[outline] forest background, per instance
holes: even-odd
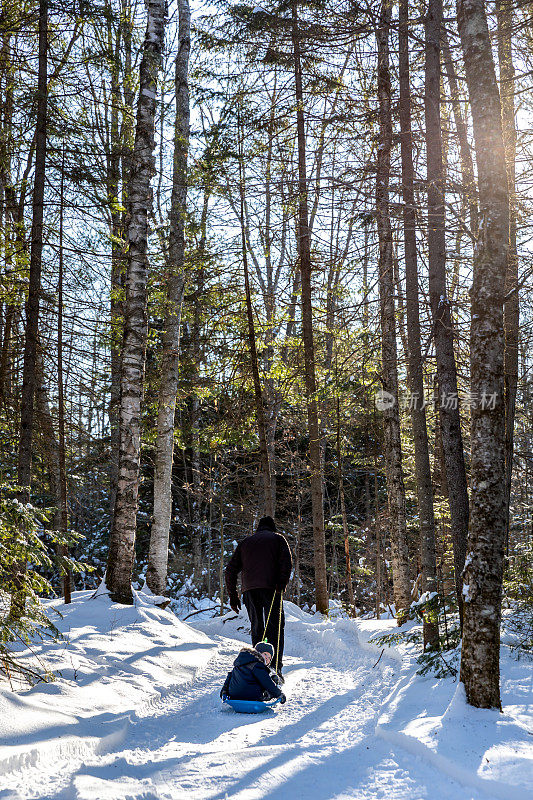
[[[504,566],[507,605],[531,609],[531,223],[531,82],[533,51],[530,2],[465,0],[456,7],[450,3],[281,2],[256,5],[218,3],[189,9],[188,2],[41,2],[2,4],[0,68],[0,410],[3,572],[8,619],[20,619],[21,604],[51,585],[57,592],[96,586],[105,574],[111,596],[126,603],[146,579],[153,592],[211,598],[224,611],[223,567],[237,540],[251,531],[264,511],[274,515],[294,554],[294,571],[286,597],[324,611],[334,597],[352,614],[395,610],[400,622],[414,612],[424,620],[424,649],[456,645],[463,621],[472,647],[470,672],[462,672],[471,703],[497,706],[497,663],[490,651],[498,631]],[[481,692],[475,664],[493,676]],[[494,613],[484,630],[483,604]]]

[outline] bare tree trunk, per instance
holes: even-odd
[[[439,412],[450,513],[457,598],[461,614],[462,609],[461,576],[465,559],[469,508],[458,396],[457,377],[454,350],[454,332],[446,280],[445,214],[440,102],[440,48],[442,17],[442,0],[429,0],[428,10],[425,19],[425,110],[427,166],[429,284],[439,392]]]
[[[304,346],[305,378],[309,439],[309,452],[313,529],[315,583],[316,603],[317,610],[325,614],[329,610],[326,564],[323,498],[323,478],[321,468],[320,425],[319,427],[313,327],[311,275],[311,257],[308,206],[308,193],[306,169],[306,150],[300,44],[300,37],[297,0],[292,1],[292,39],[294,58],[298,150],[298,185],[299,189],[298,210],[298,254],[301,279],[302,309],[302,334]]]
[[[297,502],[296,529],[296,541],[294,551],[294,574],[295,590],[296,604],[300,606],[301,598],[301,571],[300,567],[301,559],[301,545],[302,537],[301,498],[300,483],[298,478],[297,480],[297,493],[298,491]]]
[[[199,397],[195,387],[193,387],[190,416],[191,436],[192,509],[191,518],[193,529],[192,547],[193,563],[193,574],[196,584],[201,580],[202,556],[202,530],[200,518],[201,500],[201,468],[199,424],[201,417],[201,409]],[[191,334],[192,354],[194,374],[197,375],[197,368],[200,358],[200,296],[203,291],[204,276],[202,267],[198,275],[198,281],[195,294],[195,302]]]
[[[274,508],[271,480],[269,452],[267,440],[265,416],[257,352],[255,329],[250,287],[245,226],[244,208],[245,196],[244,171],[241,129],[238,123],[239,147],[240,206],[241,242],[241,247],[244,277],[248,335],[248,340],[254,389],[255,410],[259,441],[261,465],[264,491],[264,507],[266,515],[273,516]]]
[[[36,367],[39,318],[39,301],[41,289],[41,275],[43,244],[43,223],[47,135],[47,46],[48,0],[39,0],[39,51],[38,70],[35,168],[31,238],[31,247],[28,294],[26,309],[26,321],[20,431],[18,457],[18,483],[25,491],[25,495],[28,500],[31,477],[33,424],[33,411],[36,380]]]
[[[382,0],[377,34],[378,57],[377,84],[379,108],[379,140],[377,158],[376,189],[376,211],[379,246],[379,274],[380,316],[382,335],[382,364],[384,397],[391,400],[383,408],[384,442],[389,510],[394,597],[398,625],[402,624],[410,604],[409,558],[405,510],[405,491],[403,478],[398,389],[396,328],[394,292],[393,252],[389,205],[390,166],[392,142],[391,89],[389,58],[389,38],[392,6],[388,0]]]
[[[2,216],[1,221],[4,241],[5,263],[5,276],[7,280],[11,269],[12,260],[10,223],[13,228],[16,211],[13,201],[13,192],[10,198],[7,186],[11,179],[11,158],[13,150],[12,131],[13,103],[12,56],[12,51],[10,43],[11,35],[10,30],[4,30],[2,37],[2,47],[0,51],[0,76],[2,97],[0,122],[1,126],[0,137],[0,180],[2,187]],[[2,342],[0,350],[0,394],[7,408],[11,398],[12,390],[11,371],[11,359],[13,331],[15,324],[15,305],[11,302],[6,302],[4,306],[5,314],[4,318]]]
[[[399,11],[399,53],[400,115],[403,201],[404,249],[406,284],[406,314],[410,389],[411,393],[411,416],[415,454],[415,468],[420,530],[421,561],[423,581],[423,591],[436,592],[435,523],[433,503],[433,497],[425,405],[419,310],[418,277],[413,155],[412,150],[411,103],[408,29],[409,23],[408,0],[400,0]],[[424,620],[423,632],[425,648],[438,646],[438,625]]]
[[[64,159],[65,153],[63,146],[60,191],[59,249],[58,302],[57,347],[58,415],[58,457],[59,479],[59,529],[62,535],[66,537],[68,530],[68,516],[67,493],[65,430],[64,382],[63,375],[63,275],[64,269],[63,246],[64,208]],[[63,586],[64,600],[66,604],[71,603],[71,574],[68,570],[63,573]],[[60,556],[68,556],[68,545],[60,545],[59,552]]]
[[[477,236],[478,222],[477,191],[471,149],[468,139],[468,133],[467,124],[462,112],[456,74],[447,35],[443,27],[441,33],[441,41],[445,68],[450,91],[453,115],[458,138],[463,190],[469,210],[470,229],[473,235]]]
[[[220,615],[224,615],[224,593],[225,589],[224,568],[225,543],[224,538],[224,482],[221,478],[220,487],[220,503],[219,526],[219,539],[220,545],[219,568],[219,583],[220,605]]]
[[[460,677],[465,686],[468,703],[481,708],[501,707],[499,683],[499,657],[502,584],[506,521],[504,357],[504,289],[508,266],[509,244],[509,197],[500,100],[496,78],[486,14],[483,0],[459,0],[457,7],[459,29],[471,106],[478,175],[481,225],[477,247],[474,254],[471,317],[471,391],[478,400],[472,407],[471,483],[471,513],[468,540],[468,554],[464,574],[464,619]]]
[[[30,498],[36,376],[43,242],[44,197],[47,141],[47,89],[48,7],[47,0],[39,0],[39,22],[37,108],[35,142],[35,158],[30,260],[28,294],[26,305],[25,343],[23,361],[23,380],[21,397],[17,476],[22,502],[29,502]],[[26,567],[25,563],[20,563],[13,569],[13,587],[9,615],[17,619],[24,613],[25,597],[23,586],[23,577]]]
[[[196,584],[201,581],[202,558],[202,530],[200,514],[202,490],[199,423],[201,416],[201,407],[199,395],[195,381],[198,377],[198,368],[202,356],[201,349],[201,337],[202,315],[201,300],[204,291],[205,277],[205,267],[203,261],[205,254],[207,217],[211,188],[206,186],[204,192],[200,222],[200,239],[198,245],[197,256],[199,265],[195,290],[193,294],[194,300],[193,318],[191,328],[191,343],[192,365],[191,385],[192,387],[190,409],[192,494],[192,506],[191,510],[192,534],[193,576]],[[208,560],[210,566],[211,560],[211,522],[208,527]],[[208,566],[208,594],[210,595],[211,570]],[[209,504],[209,513],[212,517],[212,503],[210,499]]]
[[[147,335],[146,301],[147,279],[147,219],[151,203],[151,179],[154,173],[154,138],[157,86],[163,46],[166,15],[165,0],[147,0],[147,24],[140,70],[140,83],[135,140],[128,194],[129,221],[127,234],[128,246],[128,261],[125,285],[124,331],[121,367],[120,439],[119,472],[115,510],[111,533],[106,578],[106,584],[112,598],[117,602],[132,603],[131,577],[134,557],[140,466],[141,410]]]
[[[174,421],[179,373],[179,350],[181,311],[185,278],[184,272],[185,258],[185,226],[187,191],[187,168],[190,118],[188,76],[188,67],[190,48],[190,12],[188,0],[179,0],[179,30],[178,51],[175,64],[176,119],[175,126],[173,185],[171,201],[170,219],[167,309],[162,339],[163,349],[159,395],[154,480],[154,509],[146,580],[149,587],[154,593],[161,593],[166,589],[169,537],[172,503],[172,470],[174,447]]]
[[[337,396],[337,434],[336,438],[337,450],[337,467],[338,473],[339,493],[343,531],[345,558],[345,582],[346,584],[348,612],[351,616],[355,614],[355,608],[351,564],[349,541],[349,533],[345,501],[344,485],[342,467],[342,459],[340,439],[340,398]]]
[[[517,225],[516,179],[516,133],[514,100],[515,78],[512,44],[512,21],[513,5],[510,0],[497,0],[498,28],[498,50],[500,74],[500,88],[503,134],[506,157],[510,211],[509,250],[505,287],[504,323],[505,327],[505,348],[504,367],[506,427],[506,514],[507,537],[506,546],[507,552],[509,547],[509,513],[513,460],[514,426],[518,373],[519,298],[518,283]]]
[[[284,261],[285,247],[283,243],[277,267],[275,270],[272,258],[272,246],[274,239],[274,233],[272,227],[272,166],[277,114],[277,80],[278,70],[274,69],[272,96],[268,127],[268,140],[265,170],[265,211],[264,254],[266,274],[266,285],[263,290],[263,295],[266,317],[265,351],[266,373],[263,398],[270,477],[270,490],[272,501],[272,510],[271,515],[275,517],[277,488],[276,477],[276,429],[282,402],[280,389],[276,387],[276,380],[269,376],[274,362],[276,293],[282,262]],[[282,241],[284,243],[287,212],[284,211],[282,226]]]
[[[50,493],[56,508],[54,515],[53,526],[55,530],[61,530],[61,520],[60,459],[59,446],[50,409],[50,403],[46,385],[42,355],[40,350],[37,355],[36,368],[35,409],[35,417],[41,436],[43,454],[48,467]]]

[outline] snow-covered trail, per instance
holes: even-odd
[[[89,754],[68,749],[50,754],[1,776],[0,799],[62,800],[240,800],[307,798],[315,800],[372,800],[378,798],[418,800],[437,797],[441,800],[486,800],[487,795],[451,781],[430,764],[384,742],[375,736],[375,727],[382,704],[395,683],[395,664],[384,659],[375,667],[376,657],[359,646],[357,636],[348,626],[331,628],[293,620],[287,625],[286,705],[266,715],[239,715],[222,705],[218,696],[221,684],[241,643],[217,632],[209,623],[197,625],[218,641],[216,653],[191,683],[143,705],[123,720],[122,733],[110,738],[105,752]]]

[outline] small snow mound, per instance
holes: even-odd
[[[286,620],[292,619],[297,620],[304,622],[311,622],[313,619],[312,615],[309,614],[302,609],[294,603],[286,600],[284,600],[283,606]]]
[[[466,713],[470,707],[467,704],[465,688],[463,683],[459,682],[456,687],[451,700],[442,717],[442,723],[443,725],[446,721],[451,722],[464,719]]]

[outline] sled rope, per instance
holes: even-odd
[[[280,637],[282,617],[283,603],[283,594],[280,590],[280,603],[279,618],[278,631],[276,651],[275,671],[277,674],[278,668],[278,661],[279,649]]]
[[[266,636],[266,632],[269,622],[276,594],[276,591],[274,591],[272,600],[268,615],[266,621],[265,627],[262,640],[263,642],[267,642]]]
[[[276,652],[275,665],[275,670],[277,673],[278,666],[279,648],[281,628],[283,605],[283,594],[280,590],[280,599],[279,618],[277,640]],[[267,617],[264,631],[262,641],[267,643],[266,633],[272,611],[277,591],[275,589],[269,611]]]

